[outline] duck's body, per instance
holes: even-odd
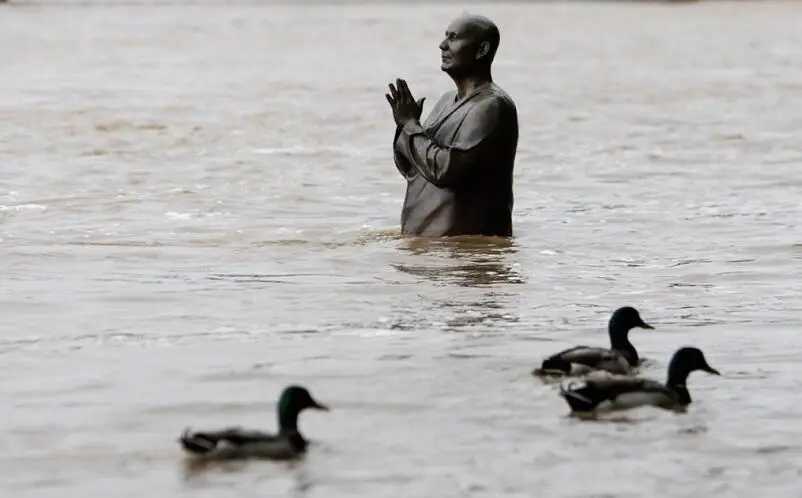
[[[557,353],[543,360],[540,368],[534,370],[533,374],[537,376],[572,376],[583,375],[599,370],[621,375],[630,374],[639,363],[640,359],[637,351],[629,340],[628,335],[630,330],[635,327],[647,329],[654,329],[651,325],[646,324],[641,318],[637,310],[628,306],[617,309],[613,314],[608,323],[608,333],[610,338],[611,348],[584,346],[577,346]]]
[[[580,345],[563,351],[551,356],[544,360],[540,368],[535,371],[536,375],[567,376],[573,376],[584,375],[597,370],[602,370],[617,374],[626,374],[630,372],[631,368],[628,357],[623,352],[613,349]]]
[[[307,451],[308,442],[299,431],[297,427],[297,419],[300,412],[308,408],[328,411],[327,407],[314,400],[305,388],[297,386],[290,386],[284,390],[278,404],[279,431],[275,433],[232,427],[219,430],[193,432],[188,429],[184,431],[179,440],[184,450],[195,457],[211,460],[222,460],[254,458],[281,460],[297,458]]]
[[[585,413],[600,413],[625,410],[647,405],[665,409],[680,409],[688,406],[692,400],[686,386],[687,378],[692,371],[701,370],[716,375],[721,374],[708,365],[702,352],[698,348],[685,347],[679,349],[673,356],[668,369],[668,381],[664,384],[651,379],[635,377],[601,377],[585,380],[582,386],[571,385],[566,389],[561,386],[560,393],[574,412]]]
[[[308,444],[300,433],[270,433],[233,427],[216,431],[202,432],[193,432],[186,430],[182,435],[180,441],[184,449],[191,454],[202,457],[206,459],[221,460],[251,458],[263,458],[280,460],[296,458],[305,452]]]

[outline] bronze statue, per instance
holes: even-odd
[[[512,235],[513,171],[518,139],[517,109],[512,99],[492,79],[491,66],[500,41],[499,30],[493,22],[482,16],[462,15],[450,24],[439,47],[442,52],[441,69],[453,79],[457,89],[443,94],[422,126],[420,122],[424,98],[416,101],[403,78],[389,85],[390,93],[386,95],[397,126],[393,143],[395,165],[408,182],[401,217],[401,229],[404,234],[430,236],[482,235],[508,237]]]

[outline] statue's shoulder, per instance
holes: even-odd
[[[457,96],[457,90],[448,90],[442,94],[438,100],[436,105],[446,105],[450,103],[455,103]]]
[[[513,99],[507,92],[494,82],[490,85],[484,93],[484,97],[495,105],[510,110],[516,110],[516,106]]]
[[[493,114],[500,116],[517,116],[517,108],[512,98],[499,86],[494,83],[484,88],[479,94],[475,96],[472,102],[473,111],[482,115]]]

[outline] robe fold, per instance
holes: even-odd
[[[436,104],[422,126],[416,119],[396,129],[393,143],[394,161],[397,168],[408,182],[401,216],[401,231],[406,235],[439,236],[474,235],[512,236],[513,182],[513,171],[518,139],[518,123],[516,106],[510,97],[494,83],[487,83],[459,100],[456,89],[445,93]]]

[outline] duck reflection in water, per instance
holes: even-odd
[[[408,238],[401,241],[397,249],[412,256],[405,258],[405,262],[391,265],[397,270],[426,280],[437,286],[468,288],[463,291],[449,292],[446,296],[429,298],[428,308],[441,311],[445,309],[455,316],[446,319],[446,329],[456,329],[479,324],[515,323],[518,317],[508,311],[510,298],[517,295],[505,288],[510,284],[521,284],[526,281],[516,269],[515,260],[518,250],[512,239],[499,237],[467,236],[442,238]],[[470,291],[482,289],[480,294]]]

